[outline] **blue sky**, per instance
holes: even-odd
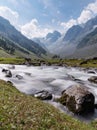
[[[0,0],[0,15],[4,17],[10,21],[14,26],[26,36],[29,38],[46,36],[45,35],[49,32],[51,32],[55,30],[59,30],[60,32],[64,33],[72,26],[78,24],[82,24],[96,15],[97,15],[97,0]]]

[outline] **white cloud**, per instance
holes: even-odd
[[[21,30],[22,34],[23,34],[29,38],[32,39],[30,38],[39,37],[43,37],[47,35],[48,33],[54,31],[52,29],[48,28],[42,28],[41,25],[40,27],[38,22],[37,19],[32,19],[30,22],[22,26],[21,25]]]
[[[19,30],[20,30],[22,34],[23,34],[27,37],[29,38],[38,37],[42,37],[46,35],[47,33],[52,32],[52,29],[48,28],[43,28],[41,27],[36,19],[32,19],[29,23],[27,23],[24,25],[20,25],[19,22],[19,14],[16,12],[5,6],[0,6],[0,16],[4,17],[5,19],[9,20],[9,22],[13,25]],[[15,3],[15,0],[14,1]]]
[[[73,19],[71,19],[67,22],[63,22],[59,24],[63,27],[64,27],[64,31],[66,31],[74,25],[78,24],[77,23],[77,21]]]
[[[83,10],[80,16],[77,20],[78,22],[78,24],[86,23],[88,20],[92,18],[92,16],[93,16],[91,11],[86,9],[84,10]]]
[[[29,38],[38,37],[42,37],[46,35],[48,33],[53,31],[54,30],[48,27],[44,27],[46,28],[40,26],[37,20],[38,19],[33,19],[29,22],[24,25],[19,25],[19,16],[18,12],[14,11],[11,9],[5,6],[0,6],[0,16],[1,16],[9,20],[11,24],[15,26],[18,29],[26,36]],[[59,29],[61,25],[63,31],[65,32],[71,27],[74,25],[78,24],[82,24],[86,22],[90,19],[94,17],[96,14],[97,16],[97,0],[93,3],[88,4],[88,6],[83,9],[80,15],[77,19],[73,19],[73,18],[71,19],[67,22],[61,22],[59,27]],[[46,9],[47,8],[54,9],[50,12],[54,13],[54,17],[56,11],[57,15],[61,13],[59,11],[56,7],[52,8],[50,7],[53,7],[53,4],[51,0],[39,0],[41,3],[42,1]],[[7,0],[10,2],[14,4],[14,3],[18,4],[19,4],[19,2],[17,3],[17,0]],[[29,3],[25,0],[21,0],[22,3],[27,5],[29,6]],[[52,23],[55,23],[55,19],[52,19]],[[49,14],[42,14],[46,16]],[[64,27],[64,31],[63,29]]]
[[[97,0],[93,3],[87,4],[89,5],[85,7],[82,11],[80,15],[77,19],[71,19],[67,22],[63,22],[59,24],[63,27],[64,27],[64,31],[66,32],[69,28],[73,26],[73,25],[86,23],[86,22],[97,15]]]
[[[20,15],[16,12],[5,6],[0,6],[0,16],[4,17],[5,19],[9,20],[12,25],[17,26],[19,24],[17,24],[19,16]]]
[[[86,22],[92,18],[97,15],[97,0],[93,3],[88,4],[88,5],[81,13],[81,14],[77,20],[79,24],[81,24]]]
[[[97,0],[93,3],[91,3],[87,6],[86,10],[87,9],[93,12],[94,15],[97,14]]]

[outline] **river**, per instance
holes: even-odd
[[[23,93],[32,95],[42,90],[47,90],[52,93],[54,98],[60,96],[62,91],[69,87],[71,85],[79,83],[83,84],[89,88],[89,92],[90,91],[94,94],[95,98],[95,103],[97,103],[97,84],[90,83],[88,80],[88,78],[95,75],[96,76],[97,76],[97,72],[94,74],[90,74],[83,70],[84,69],[78,68],[65,67],[51,66],[41,66],[37,67],[31,66],[30,67],[23,65],[15,65],[15,69],[11,69],[12,65],[10,65],[0,64],[0,79],[2,79],[7,81],[11,81],[20,92],[24,92]],[[90,121],[96,118],[97,118],[97,111],[95,108],[95,112],[87,115],[82,116],[76,115],[67,110],[67,108],[59,103],[57,103],[52,100],[50,101],[45,101],[53,105],[58,108],[62,111],[68,114],[73,116],[74,117],[86,122]],[[9,67],[12,73],[12,78],[9,78],[5,77],[5,73],[2,73],[2,68],[9,69]],[[74,81],[72,80],[71,76],[73,76],[78,80]],[[17,75],[20,75],[21,77],[21,79],[19,79],[15,76]]]

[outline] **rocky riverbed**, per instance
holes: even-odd
[[[12,82],[16,87],[18,90],[24,93],[29,94],[36,97],[42,96],[41,100],[42,99],[43,99],[47,102],[53,105],[66,113],[67,113],[74,116],[75,117],[80,119],[81,120],[86,121],[90,121],[96,118],[97,118],[97,111],[95,107],[94,112],[89,113],[84,115],[80,115],[74,114],[68,110],[66,106],[63,105],[58,102],[56,102],[56,99],[61,97],[62,94],[61,93],[69,87],[73,85],[75,85],[79,84],[82,86],[86,87],[89,92],[93,93],[93,94],[95,98],[95,105],[97,102],[97,85],[96,81],[97,71],[96,69],[88,68],[89,69],[79,68],[64,67],[52,66],[39,66],[39,67],[20,65],[9,65],[1,64],[0,67],[0,78],[4,80]]]

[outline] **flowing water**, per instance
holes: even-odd
[[[69,87],[71,85],[79,83],[86,85],[88,88],[89,86],[89,91],[91,91],[95,96],[95,103],[97,103],[97,84],[90,83],[88,80],[88,78],[95,75],[96,76],[97,76],[97,72],[96,74],[89,74],[80,68],[75,68],[51,66],[41,66],[37,67],[31,66],[30,67],[23,65],[15,65],[15,69],[10,69],[12,73],[12,78],[9,78],[5,77],[5,73],[2,72],[3,67],[4,68],[7,69],[11,68],[11,65],[0,64],[0,79],[7,80],[5,81],[10,81],[15,85],[18,90],[24,93],[32,95],[42,90],[47,90],[52,93],[54,98],[60,96],[62,91]],[[87,115],[82,116],[74,115],[69,111],[68,112],[67,108],[59,103],[57,103],[52,100],[50,101],[45,101],[53,105],[58,108],[64,112],[69,114],[76,118],[78,118],[83,121],[85,121],[87,122],[92,120],[96,118],[97,118],[97,111],[95,108],[95,112]],[[18,75],[19,75],[23,77],[24,78],[19,79],[15,76]],[[78,80],[74,81],[73,81],[71,76],[73,76]]]

